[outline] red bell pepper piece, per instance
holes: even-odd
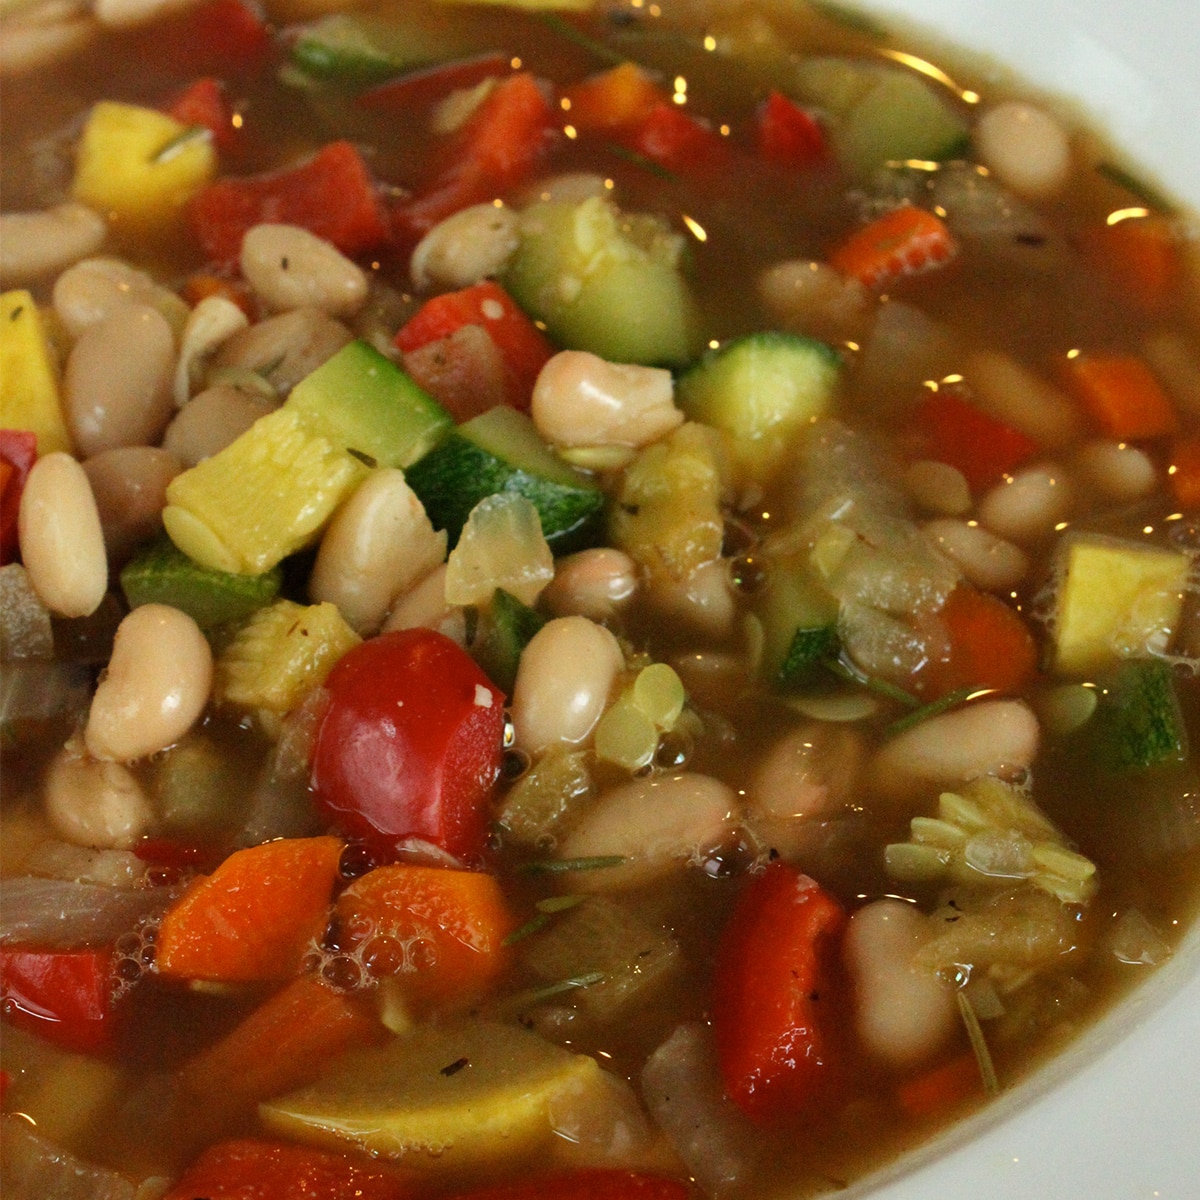
[[[7,945],[0,946],[0,999],[5,1017],[15,1025],[70,1050],[85,1052],[99,1051],[111,1043],[116,1026],[114,956],[113,948],[63,949]]]
[[[0,565],[6,565],[15,559],[18,549],[18,519],[20,503],[25,481],[37,455],[37,438],[33,432],[21,430],[0,430]]]
[[[233,123],[234,113],[220,81],[212,76],[203,76],[170,98],[163,105],[163,111],[185,125],[203,127],[211,132],[214,144],[221,153],[228,155],[237,151],[241,132]]]
[[[687,1185],[677,1180],[612,1169],[599,1168],[538,1178],[530,1181],[497,1185],[456,1197],[455,1200],[686,1200],[691,1193]]]
[[[343,253],[353,256],[379,247],[389,236],[384,207],[376,185],[359,151],[347,141],[327,143],[316,155],[295,167],[261,175],[220,179],[204,189],[193,199],[189,211],[190,223],[208,257],[218,264],[236,263],[246,231],[264,221],[299,225],[334,244]]]
[[[522,71],[501,81],[482,102],[461,129],[454,134],[434,156],[429,183],[412,198],[399,205],[394,214],[394,229],[399,240],[413,244],[440,220],[465,207],[492,199],[530,178],[550,148],[556,132],[556,115],[544,91],[531,74]]]
[[[773,88],[755,113],[754,136],[758,151],[767,160],[786,167],[805,168],[817,165],[826,159],[828,149],[826,137],[821,125],[814,114]]]
[[[814,881],[779,860],[749,882],[721,936],[716,959],[712,1011],[719,1065],[726,1093],[749,1116],[761,1122],[808,1111],[827,1099],[840,1074],[838,1046],[837,958],[847,917],[838,902]]]
[[[953,466],[961,472],[972,491],[986,489],[1039,451],[1038,443],[1023,433],[987,414],[953,391],[943,390],[925,395],[915,412],[915,424],[922,455]]]
[[[497,53],[490,53],[420,69],[387,81],[360,94],[354,102],[357,107],[370,111],[392,114],[398,117],[414,118],[453,91],[475,87],[487,79],[504,77],[512,70],[510,57]]]
[[[411,838],[431,842],[455,857],[469,861],[481,858],[487,833],[488,807],[501,765],[505,699],[462,648],[444,635],[427,629],[411,629],[380,635],[357,646],[339,660],[324,683],[330,697],[317,729],[310,779],[325,817],[352,836],[361,837],[382,861],[394,858],[399,844]]]
[[[382,1168],[328,1152],[292,1144],[247,1138],[221,1142],[207,1149],[162,1200],[258,1200],[295,1200],[299,1197],[318,1197],[322,1200],[407,1200],[412,1190]]]
[[[700,176],[726,173],[733,169],[735,156],[730,144],[708,124],[692,116],[673,103],[665,101],[654,106],[641,124],[623,141],[635,153],[665,169],[679,175]]]
[[[460,422],[500,402],[522,410],[529,408],[533,386],[543,366],[556,351],[552,344],[498,283],[488,280],[458,291],[445,293],[431,299],[396,333],[395,344],[407,357],[424,347],[435,349],[444,367],[452,376],[469,377],[469,370],[456,370],[453,361],[457,346],[465,356],[477,353],[470,340],[454,341],[454,336],[467,326],[482,330],[499,359],[498,395],[492,396],[486,386],[459,396],[458,389],[438,388],[435,381],[431,390]]]

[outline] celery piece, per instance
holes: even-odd
[[[211,836],[233,828],[239,817],[245,790],[252,780],[233,764],[219,746],[203,735],[193,735],[167,750],[154,761],[153,788],[164,828],[174,834]]]
[[[454,425],[451,416],[392,361],[363,341],[350,342],[293,388],[285,407],[305,415],[332,443],[343,446],[379,466],[405,468],[429,452]]]
[[[121,587],[131,608],[150,603],[166,604],[186,612],[202,629],[210,630],[228,622],[242,620],[277,597],[282,583],[282,571],[278,566],[258,576],[216,571],[195,562],[164,537],[143,548],[120,572]]]

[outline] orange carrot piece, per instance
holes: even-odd
[[[1067,384],[1098,429],[1107,436],[1124,440],[1148,439],[1174,433],[1178,425],[1177,415],[1170,400],[1146,363],[1137,356],[1081,354],[1067,359],[1065,370]]]
[[[1172,494],[1177,504],[1185,510],[1200,510],[1200,435],[1192,435],[1175,441],[1171,448],[1168,467],[1168,479]]]
[[[1100,269],[1107,273],[1120,292],[1148,311],[1157,311],[1167,304],[1181,276],[1181,257],[1177,227],[1170,218],[1157,214],[1148,214],[1098,226],[1084,233],[1083,241],[1086,251]]]
[[[184,299],[193,307],[208,297],[218,296],[238,305],[252,322],[256,320],[258,315],[254,299],[246,286],[212,273],[199,272],[190,276],[185,280],[181,290]]]
[[[336,911],[344,936],[357,946],[375,976],[395,975],[401,979],[406,995],[428,1004],[464,1001],[475,997],[504,970],[510,958],[505,940],[517,924],[496,879],[485,873],[445,868],[393,864],[373,869],[350,885],[338,899]]]
[[[630,61],[591,76],[563,92],[563,106],[567,122],[580,132],[625,128],[640,124],[659,102],[668,98],[644,69]]]
[[[896,1088],[896,1099],[903,1112],[913,1119],[929,1118],[945,1112],[972,1096],[981,1092],[982,1086],[979,1065],[972,1054],[966,1053],[902,1083]]]
[[[957,245],[947,226],[933,213],[912,205],[904,205],[889,212],[853,233],[830,253],[828,262],[838,270],[872,288],[884,287],[901,279],[948,263],[957,254]]]
[[[276,840],[233,853],[210,875],[197,878],[162,919],[156,950],[156,967],[159,974],[169,978],[226,982],[270,981],[296,974],[309,944],[324,931],[344,843],[333,836]]]
[[[1003,692],[1015,692],[1031,680],[1037,671],[1038,651],[1036,642],[1026,622],[1017,611],[998,598],[962,584],[951,593],[937,615],[948,639],[948,652],[945,658],[931,661],[916,681],[923,692],[933,700],[963,687],[977,686]]]

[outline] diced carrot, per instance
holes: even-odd
[[[1181,260],[1178,230],[1171,218],[1158,214],[1146,214],[1096,226],[1086,231],[1082,239],[1085,249],[1096,264],[1111,278],[1123,297],[1128,297],[1148,311],[1157,311],[1166,305],[1181,276]]]
[[[773,88],[755,113],[754,135],[759,152],[765,159],[785,167],[800,168],[812,167],[826,159],[828,147],[824,130],[814,114]]]
[[[222,1039],[204,1049],[181,1068],[180,1081],[191,1094],[226,1111],[240,1109],[310,1082],[333,1056],[351,1047],[368,1044],[385,1033],[373,1010],[363,1000],[328,987],[315,975],[305,974],[291,981],[265,1001]]]
[[[631,62],[624,62],[610,69],[591,76],[564,90],[562,103],[568,123],[581,133],[626,128],[642,123],[654,108],[668,98],[645,69]]]
[[[295,974],[310,943],[323,932],[344,843],[333,836],[282,839],[234,852],[210,875],[198,877],[163,916],[157,944],[156,967],[159,974],[168,978],[230,982],[270,981]]]
[[[931,700],[965,687],[975,686],[1008,693],[1017,691],[1034,677],[1038,664],[1038,647],[1027,623],[1019,613],[999,598],[962,584],[950,593],[937,618],[947,638],[948,650],[944,658],[931,660],[917,676],[917,688]]]
[[[1176,502],[1182,509],[1194,511],[1200,509],[1200,434],[1177,439],[1171,446],[1168,468],[1168,479],[1172,494]]]
[[[505,939],[517,925],[495,877],[481,872],[393,863],[369,872],[350,885],[337,900],[336,912],[343,935],[361,948],[361,955],[375,976],[398,975],[407,995],[426,1004],[463,1003],[475,997],[503,971],[510,959]]]
[[[903,205],[874,220],[845,239],[829,255],[830,264],[847,276],[857,279],[869,288],[883,288],[901,279],[947,264],[957,255],[957,245],[947,226],[933,213],[913,205]]]
[[[1069,387],[1099,431],[1110,437],[1123,440],[1135,440],[1153,438],[1174,433],[1179,425],[1172,403],[1146,363],[1139,357],[1128,355],[1078,354],[1065,360],[1064,374]]]
[[[896,1099],[903,1112],[913,1119],[923,1119],[944,1113],[982,1090],[979,1066],[972,1054],[966,1053],[924,1073],[904,1081],[896,1088]]]
[[[677,105],[665,100],[656,104],[642,122],[623,141],[637,154],[668,171],[689,177],[723,175],[733,169],[734,153],[731,146],[723,136],[703,121],[690,115]]]

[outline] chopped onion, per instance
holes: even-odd
[[[133,928],[143,919],[161,913],[177,892],[172,887],[122,888],[63,880],[22,876],[0,880],[0,941],[36,942],[44,945],[67,946],[106,942]]]
[[[79,663],[30,663],[6,662],[0,676],[0,725],[22,720],[39,721],[61,716],[65,717],[82,716],[90,703],[92,671]]]
[[[17,1200],[24,1197],[52,1197],[56,1200],[134,1200],[160,1193],[150,1180],[140,1188],[123,1175],[86,1163],[37,1135],[22,1117],[11,1115],[3,1117],[3,1191],[5,1196]]]

